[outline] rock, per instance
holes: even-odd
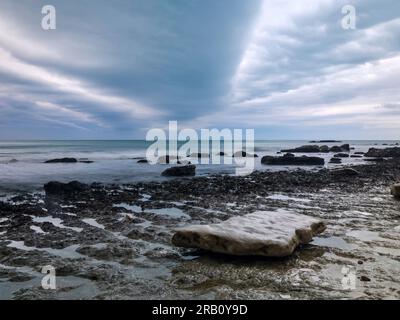
[[[68,183],[63,183],[55,181],[52,181],[45,184],[44,187],[46,194],[50,195],[54,195],[69,194],[81,192],[89,190],[89,186],[85,184],[81,183],[77,181],[73,181]]]
[[[321,140],[317,141],[314,140],[309,142],[310,143],[339,143],[342,141],[334,140]]]
[[[87,164],[94,163],[94,161],[88,160],[80,160],[79,163],[86,163]]]
[[[337,153],[339,154],[335,154],[334,157],[337,158],[348,158],[349,156],[349,154],[345,153]]]
[[[190,156],[190,157],[195,158],[209,158],[209,154],[207,153],[192,153]]]
[[[303,215],[291,213],[286,211],[260,211],[242,216],[236,216],[218,224],[202,225],[196,225],[184,227],[177,230],[172,239],[172,243],[177,246],[191,248],[198,248],[214,252],[235,255],[252,255],[274,257],[282,257],[291,255],[298,245],[307,243],[311,241],[314,235],[321,233],[326,229],[325,223],[314,218]]]
[[[370,282],[372,280],[370,278],[364,275],[363,274],[360,278],[360,281],[366,282]]]
[[[16,159],[10,159],[12,160],[8,161],[9,164],[16,163],[19,161]]]
[[[222,151],[218,153],[218,155],[223,156],[227,155],[224,153],[226,152],[222,152]]]
[[[340,146],[341,150],[346,152],[350,152],[350,148],[351,149],[349,144],[344,144]]]
[[[287,156],[278,157],[270,156],[265,156],[261,159],[261,163],[267,165],[324,165],[324,159],[319,157],[313,157],[301,156],[303,157]]]
[[[147,164],[148,162],[148,160],[146,159],[140,159],[142,160],[138,160],[137,163],[140,164]]]
[[[292,149],[281,150],[281,152],[298,153],[317,153],[321,152],[320,149],[321,148],[317,145],[306,145]]]
[[[323,143],[339,143],[342,141],[336,140],[321,140],[318,142]]]
[[[365,157],[382,158],[387,158],[400,157],[400,147],[394,147],[392,148],[379,149],[375,148],[370,148],[366,154],[365,152]]]
[[[157,161],[158,164],[165,164],[176,163],[178,161],[178,157],[176,156],[164,155],[166,156],[160,156]]]
[[[79,161],[75,158],[60,158],[58,159],[53,159],[45,161],[45,163],[76,163]]]
[[[386,160],[383,158],[371,158],[367,159],[369,158],[365,158],[362,160],[369,162],[383,162]]]
[[[355,155],[363,155],[366,153],[364,152],[354,152]]]
[[[329,163],[336,164],[341,164],[342,162],[341,158],[331,158],[329,162]]]
[[[324,153],[328,153],[329,151],[329,147],[327,145],[323,145],[318,148],[320,148],[320,152]]]
[[[354,155],[356,154],[349,156],[352,158],[362,158],[362,155]]]
[[[251,154],[244,151],[238,151],[234,153],[233,156],[234,157],[255,157],[255,158],[259,156],[256,154]]]
[[[391,193],[395,198],[400,199],[400,184],[396,184],[394,185],[393,185],[391,189]]]
[[[342,151],[341,147],[337,146],[334,146],[330,148],[330,152],[342,152]]]
[[[296,156],[292,153],[287,153],[282,156],[284,157],[294,157]]]
[[[350,168],[341,168],[339,169],[331,170],[330,173],[335,176],[355,176],[359,175],[359,172],[357,170]]]
[[[169,168],[162,172],[162,175],[165,176],[194,176],[195,174],[196,166],[194,165],[187,165],[183,166],[178,166]]]

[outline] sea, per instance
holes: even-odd
[[[168,165],[155,164],[155,165],[137,163],[138,158],[145,157],[147,148],[153,143],[142,140],[62,140],[41,141],[36,140],[20,141],[0,141],[0,194],[9,192],[41,189],[44,183],[54,180],[64,182],[76,180],[86,183],[92,182],[126,184],[142,181],[156,181],[169,179],[161,176],[162,171],[166,169]],[[262,165],[260,160],[263,155],[276,155],[280,150],[292,148],[311,143],[304,140],[256,140],[254,144],[254,152],[260,157],[255,159],[254,170],[267,170],[271,171],[284,170],[296,170],[296,167],[273,166]],[[392,140],[344,140],[340,142],[324,143],[317,144],[331,146],[349,143],[353,153],[358,151],[365,152],[372,147],[383,147],[393,145],[400,142]],[[196,175],[203,176],[214,174],[235,174],[236,163],[224,163],[224,158],[221,164],[197,164]],[[65,157],[71,157],[79,159],[93,161],[93,163],[55,163],[49,164],[43,163],[47,160]],[[361,158],[344,158],[342,165],[367,163]],[[312,154],[326,159],[325,167],[338,166],[328,163],[333,154]],[[306,170],[314,170],[319,168],[307,167]],[[217,150],[211,150],[210,153],[217,152]]]

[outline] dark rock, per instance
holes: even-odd
[[[287,153],[282,156],[284,157],[294,157],[296,156],[292,153]]]
[[[342,152],[342,151],[341,147],[337,146],[334,146],[330,148],[330,152]]]
[[[207,153],[192,153],[190,156],[190,157],[195,158],[209,158],[209,154]]]
[[[7,162],[9,163],[16,163],[19,161],[16,159],[11,159],[11,160]]]
[[[234,157],[255,157],[255,158],[259,156],[256,154],[251,154],[244,151],[238,151],[234,153],[233,156]]]
[[[279,157],[269,156],[265,156],[261,159],[261,163],[267,165],[324,165],[324,159],[319,157],[310,157],[304,156],[300,157],[286,156]]]
[[[45,163],[76,163],[79,161],[75,158],[60,158],[58,159],[53,159],[45,161]]]
[[[370,282],[372,280],[370,278],[364,275],[363,274],[360,278],[360,281],[366,282]]]
[[[329,163],[336,164],[341,164],[342,162],[341,158],[331,158],[329,162]]]
[[[146,159],[140,159],[142,160],[138,160],[137,163],[140,164],[147,164],[148,162],[148,160]]]
[[[393,185],[391,189],[391,193],[396,199],[400,199],[400,184],[396,184],[394,185]]]
[[[160,164],[168,164],[173,163],[178,161],[178,157],[176,156],[164,155],[166,156],[160,156],[158,159],[157,163]]]
[[[383,158],[371,158],[367,159],[369,158],[364,158],[364,161],[371,162],[383,162],[386,160]]]
[[[178,166],[169,168],[162,172],[162,175],[165,176],[194,176],[195,174],[196,166],[194,165],[188,165],[184,166]]]
[[[63,183],[55,181],[52,181],[45,184],[44,187],[46,194],[51,195],[69,194],[81,192],[89,190],[89,186],[85,184],[81,183],[77,181],[73,181],[68,183]]]
[[[330,173],[335,176],[355,176],[359,175],[359,172],[357,170],[350,168],[343,168],[339,169],[331,170]]]
[[[349,144],[344,144],[339,147],[343,150],[341,151],[350,152],[350,148],[351,149]]]
[[[324,145],[320,146],[320,152],[324,153],[328,153],[329,151],[329,147],[327,145]]]
[[[352,155],[349,157],[354,158],[362,158],[362,155]]]
[[[342,141],[336,140],[321,140],[318,142],[323,143],[339,143]]]
[[[334,157],[337,158],[348,158],[349,156],[349,154],[345,153],[337,153],[339,154],[335,154]]]
[[[364,152],[354,152],[355,155],[363,155],[366,153]]]
[[[394,147],[392,148],[379,149],[375,148],[370,148],[366,154],[365,153],[365,157],[384,158],[396,157],[394,158],[400,157],[400,147]]]
[[[320,149],[321,148],[317,145],[305,145],[303,146],[302,146],[292,149],[281,150],[281,152],[299,153],[317,153],[321,152]]]

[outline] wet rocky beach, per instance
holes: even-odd
[[[53,185],[39,192],[0,197],[0,299],[272,299],[400,299],[400,201],[390,196],[390,187],[400,180],[400,159],[393,159],[380,162],[332,170],[325,169],[266,172],[256,171],[247,177],[216,175],[123,185],[84,184],[74,183],[69,187]],[[176,228],[192,224],[206,224],[224,221],[231,217],[259,211],[278,211],[283,210],[321,219],[327,222],[327,229],[310,243],[299,248],[287,258],[236,257],[175,247],[170,242]],[[46,290],[41,287],[42,267],[50,265],[56,269],[57,290]],[[343,278],[354,276],[356,281],[350,289],[343,285]]]

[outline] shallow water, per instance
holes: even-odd
[[[166,169],[166,165],[146,165],[137,163],[137,158],[145,157],[147,147],[151,144],[141,140],[134,141],[0,141],[0,190],[29,190],[33,188],[38,188],[48,181],[55,180],[64,182],[77,180],[88,183],[92,182],[115,183],[130,183],[138,181],[161,180],[168,179],[161,176],[161,172]],[[255,159],[255,169],[277,171],[282,170],[297,169],[293,167],[277,166],[265,166],[260,163],[261,157],[265,155],[274,155],[282,149],[297,147],[308,143],[308,141],[273,141],[257,140],[255,144],[255,151],[260,157]],[[197,165],[197,175],[205,175],[219,173],[234,174],[237,166],[233,163],[219,165],[201,164]],[[348,143],[356,149],[352,152],[361,151],[366,152],[369,147],[375,147],[384,143],[391,145],[397,141],[344,141],[339,143],[325,143],[330,146]],[[95,162],[89,164],[85,163],[59,164],[44,164],[46,160],[63,157],[71,157],[79,159],[88,159]],[[343,158],[343,165],[358,163],[364,163],[363,159],[351,158]],[[327,167],[336,166],[327,163],[333,154],[312,154],[325,158]],[[230,157],[223,157],[225,161],[230,160],[235,161]],[[217,150],[210,152],[215,155]],[[18,162],[9,162],[14,159]],[[311,170],[316,167],[309,167]]]

